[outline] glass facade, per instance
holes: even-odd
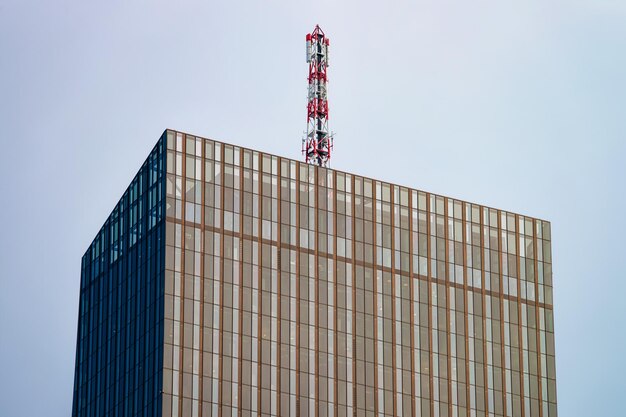
[[[124,394],[109,401],[125,416],[150,407],[128,393],[140,393],[158,405],[150,409],[166,417],[279,415],[326,416],[409,416],[432,417],[485,416],[556,417],[556,400],[550,235],[549,222],[412,189],[168,130],[161,139],[162,165],[164,220],[154,226],[165,235],[158,248],[151,245],[152,257],[162,259],[153,300],[158,307],[150,323],[161,338],[154,355],[161,360],[150,387],[132,381],[132,390],[113,387]],[[76,364],[100,360],[76,384],[75,411],[100,404],[95,392],[110,392],[96,380],[111,358],[93,344]],[[86,291],[84,283],[81,292],[81,317],[98,308],[93,302],[83,307]],[[106,286],[133,277],[128,266]],[[83,263],[83,282],[90,264],[95,240]],[[120,308],[125,295],[108,305],[109,313]],[[79,345],[98,325],[79,332]]]
[[[72,417],[101,416],[161,416],[160,392],[162,384],[163,328],[164,234],[165,134],[162,136],[82,258],[75,378]]]

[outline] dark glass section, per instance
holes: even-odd
[[[165,133],[160,139],[82,258],[79,313],[72,416],[161,416],[163,341],[164,234]]]

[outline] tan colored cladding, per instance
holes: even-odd
[[[341,415],[348,412],[358,415],[367,411],[367,397],[360,393],[372,393],[373,410],[388,410],[396,416],[408,406],[396,402],[404,400],[404,392],[427,394],[428,402],[424,402],[418,395],[413,395],[408,408],[413,415],[434,416],[445,408],[448,415],[470,415],[470,410],[498,415],[507,411],[546,414],[545,410],[553,409],[553,368],[554,358],[552,321],[549,223],[409,189],[407,201],[398,198],[396,191],[405,189],[374,180],[317,167],[208,140],[174,133],[173,145],[168,142],[168,164],[167,221],[171,224],[179,224],[184,233],[187,227],[215,237],[220,246],[218,261],[220,273],[224,275],[224,252],[233,249],[224,247],[230,236],[238,238],[238,250],[243,253],[248,247],[243,240],[257,242],[259,253],[257,268],[260,282],[265,268],[272,271],[277,280],[276,293],[267,294],[260,283],[258,287],[258,339],[252,348],[256,353],[256,412],[268,413],[290,410],[295,400],[295,412],[305,416],[314,409],[316,415],[326,415],[329,410]],[[236,411],[238,415],[248,415],[250,403],[243,394],[250,392],[242,373],[250,360],[243,357],[248,346],[242,346],[242,330],[248,313],[238,313],[238,334],[231,336],[239,342],[236,361],[238,376],[235,383],[230,372],[229,388],[224,385],[224,364],[232,365],[231,356],[224,357],[221,351],[224,342],[225,316],[220,314],[219,332],[218,413]],[[214,167],[220,174],[219,195],[207,196],[209,173],[201,175],[201,198],[199,222],[187,217],[188,190],[174,190],[179,183],[185,188],[188,175],[188,164],[200,160],[198,167]],[[337,268],[340,263],[351,267],[351,310],[341,309],[351,315],[352,327],[348,333],[338,322]],[[281,285],[286,285],[290,274],[281,272],[282,249],[295,254],[295,271],[300,271],[303,266],[314,273],[306,282],[323,282],[325,286],[311,285],[312,292],[305,288],[299,274],[295,280],[295,298],[288,296],[283,300]],[[226,165],[238,168],[238,230],[225,227],[225,219],[233,215],[225,209],[225,195],[233,196],[232,186],[224,184]],[[360,352],[370,343],[360,335],[363,320],[368,314],[359,312],[360,296],[372,294],[373,328],[372,362]],[[390,346],[382,351],[389,355],[391,373],[390,387],[379,387],[379,365],[383,364],[376,341],[388,332],[391,339],[383,341]],[[179,343],[178,413],[184,413],[185,393],[183,376],[185,340],[184,328],[180,330]],[[391,293],[380,298],[391,302],[390,314],[378,315],[377,294],[383,290],[377,284],[378,271],[391,280]],[[527,332],[521,319],[527,307],[532,307],[536,326],[532,340],[536,345],[529,350],[520,345]],[[407,277],[410,296],[410,318],[398,317],[397,303],[402,306],[402,294],[397,292],[396,280]],[[397,225],[396,213],[405,210],[412,216],[413,211],[425,216],[426,230],[415,230],[411,219],[406,227]],[[256,208],[251,210],[246,206],[244,170],[257,176],[254,196]],[[283,200],[281,184],[283,161],[290,170],[289,181],[295,181],[296,189],[289,200]],[[428,363],[416,369],[422,335],[416,334],[422,325],[427,325]],[[293,351],[284,347],[282,319],[295,324],[296,332]],[[408,270],[397,263],[396,255],[403,256],[406,247],[398,246],[399,236],[406,228],[409,237],[408,252]],[[404,348],[402,324],[405,320],[410,328],[410,365],[404,363],[401,354]],[[200,377],[199,382],[198,408],[201,415],[210,415],[215,407],[205,407],[204,382],[211,380]],[[376,205],[380,201],[390,210],[389,225],[378,223]],[[342,357],[337,344],[339,335],[352,341],[351,357]],[[372,291],[360,290],[361,271],[372,271]],[[339,378],[339,356],[352,370],[351,383]],[[278,258],[276,264],[263,264],[263,247],[274,248]],[[319,276],[321,261],[333,264],[333,280]],[[262,337],[264,320],[270,323],[276,322],[276,332],[272,332],[266,344]],[[371,207],[362,207],[364,189],[357,184],[371,184]],[[422,254],[412,238],[424,232],[429,242]],[[186,259],[193,252],[185,250],[184,240],[181,244],[181,277],[185,277]],[[200,336],[200,369],[211,360]],[[294,222],[283,223],[282,201],[287,201],[285,207],[295,214]],[[419,317],[419,323],[414,321],[420,301],[427,302],[427,317]],[[497,232],[497,247],[487,246],[487,231],[493,229]],[[451,310],[452,295],[459,291],[464,295],[462,303]],[[456,344],[457,336],[450,327],[453,321],[458,332],[464,332],[465,346]],[[515,322],[504,321],[512,311],[504,312],[506,301],[515,308]],[[234,388],[237,403],[223,402],[222,391],[230,393]],[[187,153],[187,143],[201,143],[199,155]],[[264,187],[264,178],[277,183],[275,196]],[[284,315],[281,309],[296,302],[295,317]],[[352,406],[348,405],[340,391],[351,386]],[[214,277],[220,281],[219,305],[223,307],[224,287],[223,277]],[[318,291],[332,285],[333,297],[330,301]],[[533,243],[532,253],[522,253],[521,241]],[[350,181],[349,191],[337,191],[340,176],[343,182]],[[239,265],[238,286],[246,286],[243,267]],[[499,259],[489,259],[497,270],[488,269],[486,255],[496,253]],[[345,205],[345,197],[350,199],[350,216],[339,212]],[[487,341],[486,332],[497,328],[497,340]],[[238,309],[245,309],[244,292],[240,287]],[[425,208],[413,203],[415,196],[425,196]],[[355,233],[363,240],[367,227],[371,227],[371,241],[357,240]],[[523,276],[522,263],[533,266],[533,273]],[[302,346],[304,333],[309,334],[309,325],[314,339]],[[199,276],[205,277],[205,256],[201,256]],[[390,249],[389,265],[377,255]],[[293,352],[295,369],[283,365]],[[328,211],[328,190],[332,191],[333,212]],[[205,327],[205,303],[201,303],[201,326]],[[279,167],[274,171],[263,168],[266,161]],[[180,306],[181,324],[186,321],[183,301]],[[532,225],[530,231],[521,229],[522,219]],[[458,222],[463,231],[451,232],[453,222]],[[203,237],[199,252],[204,253],[209,250]],[[333,233],[329,235],[322,221],[332,224]],[[493,214],[498,224],[487,223],[486,217]],[[419,382],[423,371],[427,377],[427,387]],[[339,254],[337,247],[348,247],[350,253]],[[431,226],[442,220],[442,233]],[[460,213],[449,212],[457,203],[462,208]],[[380,190],[391,190],[389,198],[379,195]],[[271,294],[276,294],[278,303],[264,306],[264,302],[273,303]],[[370,219],[362,214],[357,215],[357,210],[369,210]],[[442,312],[434,323],[434,309],[440,308]],[[407,386],[403,376],[407,371],[412,375]],[[185,280],[180,278],[181,294],[185,294]],[[275,379],[271,387],[263,386],[261,382]],[[312,263],[312,269],[300,264],[303,259]],[[497,311],[495,318],[487,309],[488,297],[492,311]],[[306,378],[306,392],[302,392],[302,378]],[[269,238],[263,236],[263,230],[270,227]],[[329,323],[327,311],[333,312],[333,322]],[[202,293],[208,283],[205,278],[201,283]],[[349,238],[344,231],[347,223],[351,232]],[[390,396],[378,395],[384,389],[390,392]],[[333,342],[328,353],[328,339],[332,336]],[[533,294],[527,293],[525,287],[533,287]],[[510,375],[516,378],[512,391]],[[525,361],[537,357],[532,366]],[[548,376],[542,374],[543,368],[549,369]],[[492,382],[492,374],[502,381]],[[373,256],[369,262],[368,244]],[[463,372],[459,373],[458,364],[463,364]],[[456,350],[451,353],[453,337]],[[476,227],[480,235],[472,237]],[[515,352],[515,360],[506,354]],[[424,275],[419,274],[425,261]],[[367,375],[370,369],[373,373],[371,380]],[[293,236],[284,242],[282,236]],[[306,311],[307,317],[301,317],[301,311]],[[480,333],[469,334],[470,328]],[[230,157],[237,152],[237,161]],[[209,147],[220,152],[208,152]],[[459,322],[456,317],[463,317],[464,322]],[[309,242],[310,230],[314,239]],[[509,328],[515,332],[513,340]],[[268,379],[268,370],[274,377]],[[266,313],[275,307],[276,312]],[[370,389],[366,380],[373,383]],[[288,391],[281,395],[284,386]],[[265,365],[267,357],[272,360]],[[542,381],[551,386],[544,387]],[[306,293],[306,299],[299,298]],[[294,386],[295,398],[291,390]]]

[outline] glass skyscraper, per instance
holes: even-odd
[[[167,129],[83,257],[73,416],[185,416],[401,416],[446,417],[470,416],[553,417],[557,416],[554,347],[550,224],[545,221],[210,140]]]

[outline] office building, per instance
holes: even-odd
[[[556,401],[550,223],[542,220],[215,141],[167,129],[83,257],[73,416],[176,416],[410,416],[433,417],[482,416],[557,416]]]

